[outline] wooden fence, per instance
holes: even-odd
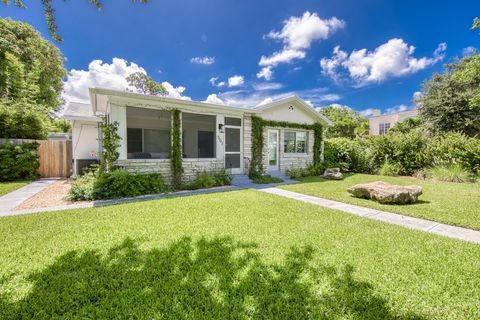
[[[8,139],[10,141],[16,144],[35,142],[39,144],[38,152],[40,165],[38,172],[41,177],[68,177],[71,175],[72,159],[72,140],[40,140],[18,139]],[[7,139],[4,139],[0,139],[0,144],[6,143]]]

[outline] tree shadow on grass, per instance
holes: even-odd
[[[95,251],[78,252],[73,251],[59,257],[53,264],[29,277],[33,286],[29,294],[19,301],[11,302],[5,297],[0,298],[0,319],[43,318],[160,318],[178,319],[195,318],[213,318],[217,319],[236,318],[281,318],[286,319],[327,318],[380,319],[422,319],[414,314],[395,314],[390,308],[387,300],[378,295],[371,284],[354,279],[352,266],[338,268],[322,264],[312,248],[293,248],[287,253],[283,262],[279,264],[267,264],[255,250],[255,245],[235,242],[230,238],[201,239],[195,242],[188,238],[184,238],[162,249],[140,250],[136,241],[127,238],[121,245],[113,248],[105,256]]]

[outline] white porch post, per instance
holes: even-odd
[[[127,160],[127,124],[126,111],[126,107],[110,104],[110,122],[112,123],[116,121],[119,123],[118,134],[121,138],[120,142],[120,146],[118,150],[119,154],[119,160]]]

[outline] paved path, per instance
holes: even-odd
[[[431,221],[373,209],[363,207],[317,197],[302,194],[276,188],[264,188],[259,191],[284,197],[341,211],[366,218],[377,220],[413,229],[471,242],[480,243],[480,231],[477,231],[465,228],[453,226]]]
[[[1,197],[0,198],[0,212],[9,212],[23,202],[57,181],[59,179],[51,178],[46,179],[41,179],[33,182],[25,186],[11,192]]]

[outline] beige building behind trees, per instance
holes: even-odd
[[[404,121],[409,118],[417,117],[418,113],[418,109],[408,110],[396,113],[381,115],[379,109],[375,109],[373,116],[369,120],[369,131],[370,135],[379,135],[386,134],[396,123]]]

